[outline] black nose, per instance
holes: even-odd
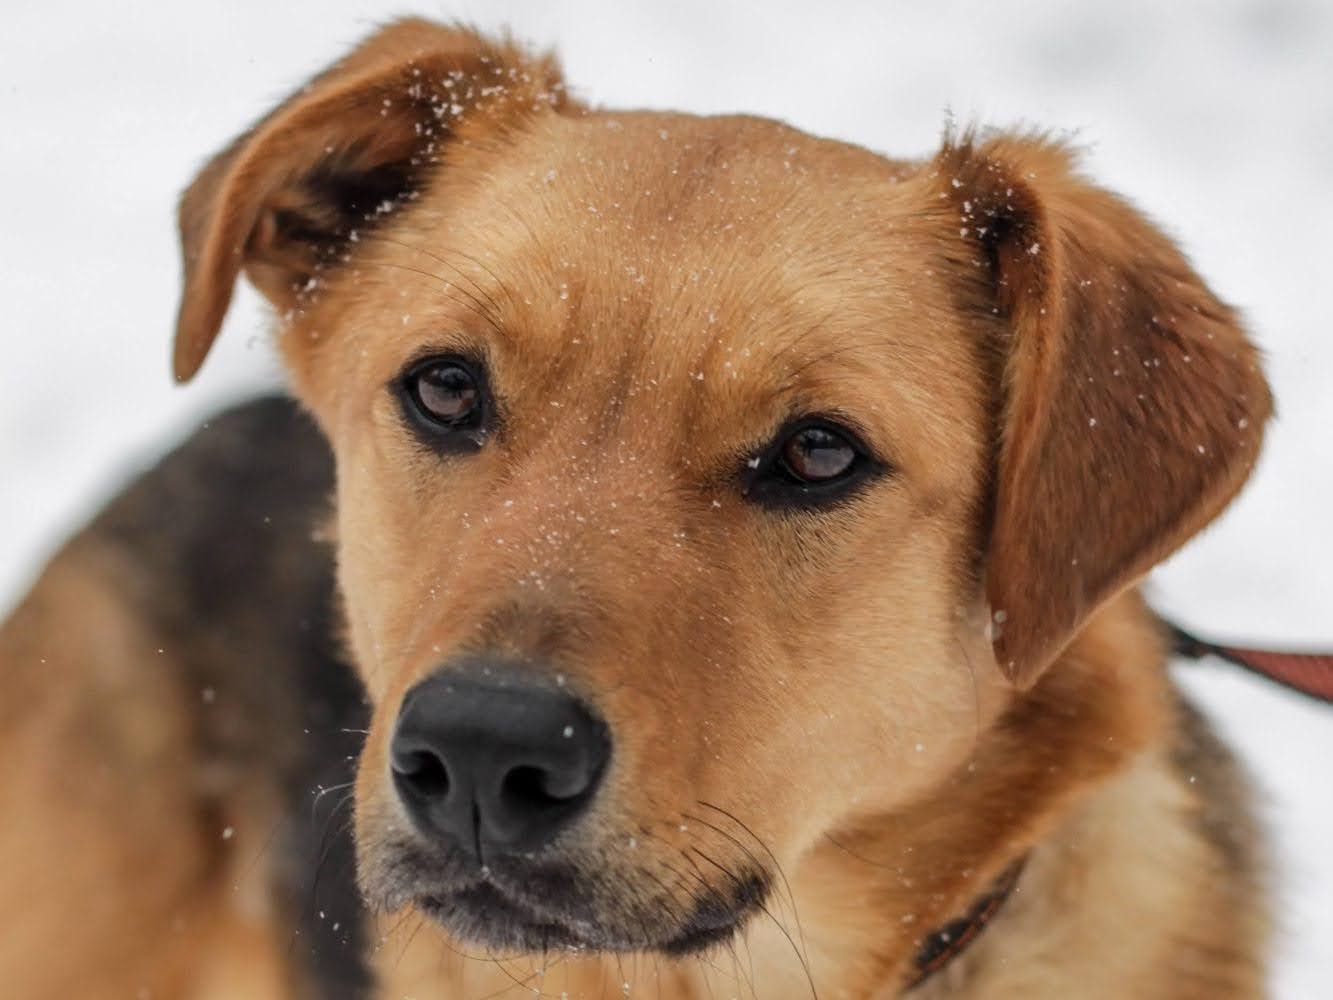
[[[405,697],[391,745],[391,766],[397,790],[413,820],[423,832],[450,839],[482,860],[497,854],[534,851],[546,844],[589,805],[611,753],[607,729],[582,703],[561,688],[507,665],[475,660],[443,671],[418,684]]]

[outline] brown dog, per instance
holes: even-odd
[[[1243,789],[1226,754],[1169,684],[1160,634],[1132,586],[1225,507],[1252,468],[1271,404],[1255,353],[1235,321],[1165,238],[1124,203],[1081,179],[1066,148],[1037,136],[951,137],[929,162],[896,162],[759,119],[591,111],[568,96],[552,63],[463,31],[410,20],[385,29],[283,104],[206,166],[181,205],[186,274],[174,369],[187,380],[203,362],[242,270],[274,304],[291,381],[337,459],[332,519],[346,649],[372,705],[355,785],[356,873],[375,924],[357,931],[380,997],[665,995],[1008,997],[1248,997],[1262,994],[1267,915]],[[357,907],[326,911],[297,861],[322,852],[301,794],[347,756],[328,736],[357,717],[328,636],[328,556],[309,539],[330,475],[321,446],[283,403],[267,403],[224,419],[128,494],[59,557],[0,637],[6,749],[0,886],[10,914],[0,946],[0,977],[29,997],[358,995],[362,972],[339,956]],[[296,960],[293,933],[312,943],[314,962]]]

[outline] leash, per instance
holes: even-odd
[[[1281,651],[1218,644],[1207,641],[1164,619],[1160,619],[1172,640],[1172,651],[1175,655],[1193,660],[1215,656],[1288,689],[1327,705],[1333,705],[1333,654]]]

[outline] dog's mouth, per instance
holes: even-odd
[[[512,896],[490,882],[481,882],[452,892],[418,897],[417,908],[441,925],[455,937],[463,941],[503,951],[544,952],[559,950],[589,950],[596,946],[590,937],[569,924],[540,914],[526,901]]]
[[[637,952],[652,951],[673,957],[697,953],[730,940],[756,911],[761,910],[770,886],[766,876],[757,872],[728,879],[725,888],[694,886],[685,907],[666,898],[643,902],[627,884],[620,904],[596,905],[575,891],[554,891],[539,878],[527,885],[489,875],[460,887],[431,891],[414,897],[415,906],[459,941],[503,952],[543,953],[557,951]],[[577,882],[565,876],[558,880],[572,886]]]

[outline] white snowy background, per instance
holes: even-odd
[[[205,157],[379,21],[404,11],[512,28],[518,36],[560,50],[569,80],[590,100],[613,105],[761,113],[895,155],[930,152],[949,112],[962,121],[1039,124],[1077,136],[1094,176],[1136,201],[1180,240],[1213,287],[1242,309],[1265,352],[1280,411],[1257,475],[1240,502],[1150,581],[1156,604],[1204,633],[1237,641],[1333,647],[1333,94],[1333,3],[1326,0],[1180,0],[779,3],[774,0],[643,2],[457,2],[381,4],[343,0],[110,3],[20,0],[5,4],[0,31],[0,607],[12,604],[56,545],[120,484],[212,410],[278,380],[256,296],[243,293],[202,376],[187,388],[173,387],[167,376],[168,343],[179,284],[173,216],[175,196]],[[1217,664],[1181,666],[1178,674],[1261,778],[1280,862],[1282,932],[1273,993],[1286,1000],[1333,996],[1333,713]]]

